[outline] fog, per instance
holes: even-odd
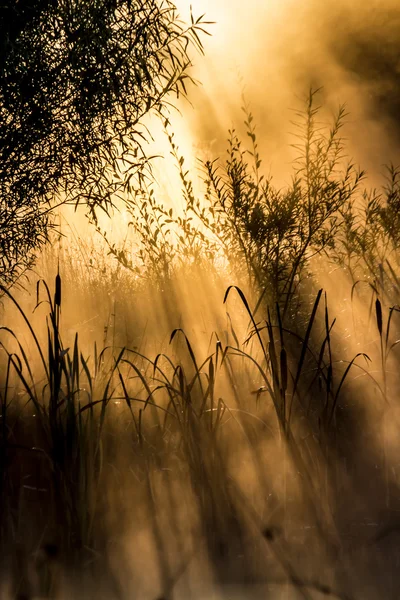
[[[190,138],[194,143],[213,144],[216,149],[228,127],[241,125],[241,95],[243,91],[254,113],[268,164],[277,176],[283,176],[282,160],[290,142],[292,110],[299,107],[309,88],[322,88],[321,100],[328,109],[333,110],[341,103],[345,103],[349,114],[346,132],[350,142],[349,148],[354,159],[375,175],[377,166],[395,160],[398,153],[400,78],[399,50],[400,42],[400,10],[396,1],[370,1],[366,3],[350,1],[262,2],[255,0],[229,3],[203,0],[193,3],[193,13],[207,15],[215,24],[209,27],[213,37],[205,39],[205,58],[194,56],[195,74],[202,84],[189,95],[194,108],[185,110],[185,129],[190,123]],[[179,6],[183,15],[187,14],[187,5],[180,1]]]
[[[132,234],[133,213],[119,200],[113,217],[102,216],[98,221],[108,245],[80,210],[65,208],[60,212],[61,236],[55,236],[13,294],[26,314],[9,298],[4,299],[1,337],[6,398],[17,397],[16,426],[7,428],[12,439],[12,497],[22,514],[15,528],[19,546],[28,545],[27,555],[36,557],[43,544],[76,543],[68,528],[79,530],[79,568],[61,564],[60,597],[167,599],[227,598],[316,599],[323,597],[368,600],[397,597],[396,570],[400,561],[396,542],[400,482],[398,430],[398,324],[399,263],[396,253],[385,255],[379,242],[372,249],[380,272],[363,264],[358,271],[333,261],[330,246],[315,254],[308,248],[288,320],[282,327],[279,295],[266,304],[269,289],[253,286],[240,273],[253,265],[240,256],[234,261],[201,248],[186,260],[167,245],[173,267],[158,277],[163,265],[161,233],[151,228],[157,221],[151,213],[141,236]],[[197,197],[204,201],[204,160],[226,159],[228,131],[234,128],[247,146],[244,104],[254,117],[262,172],[280,190],[291,189],[297,122],[311,88],[317,91],[318,125],[329,126],[340,104],[346,105],[344,162],[350,161],[366,170],[365,187],[381,186],[387,164],[400,164],[400,6],[396,0],[358,2],[354,0],[192,0],[193,16],[206,15],[210,36],[203,35],[204,55],[193,52],[192,75],[197,82],[169,113],[170,127]],[[152,135],[147,154],[155,156],[148,185],[156,199],[180,216],[183,208],[182,180],[162,123],[150,116],[144,121]],[[62,279],[62,304],[51,305],[57,273]],[[61,381],[51,413],[39,408]],[[183,20],[191,20],[188,0],[175,1]],[[181,232],[168,213],[162,212],[165,227]],[[183,230],[196,250],[201,234]],[[19,461],[19,449],[32,451],[27,462]],[[60,567],[55,558],[48,572]]]

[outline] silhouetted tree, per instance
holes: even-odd
[[[51,209],[58,202],[86,203],[91,216],[96,222],[96,210],[100,207],[107,211],[115,194],[122,191],[132,173],[139,171],[146,159],[141,145],[147,134],[141,118],[151,111],[161,113],[167,107],[169,94],[186,93],[191,48],[203,49],[199,37],[205,23],[200,18],[185,26],[180,20],[173,3],[166,0],[10,0],[0,6],[0,283],[10,283],[30,262],[32,251],[45,240],[52,225]]]

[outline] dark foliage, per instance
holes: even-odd
[[[49,208],[60,202],[86,203],[92,218],[96,221],[96,210],[99,206],[107,212],[114,194],[123,192],[127,179],[139,170],[146,161],[141,145],[146,136],[146,129],[141,123],[142,117],[151,111],[161,112],[168,106],[167,95],[186,93],[185,80],[190,78],[187,72],[190,63],[189,50],[194,47],[203,50],[198,34],[203,31],[201,17],[186,27],[179,19],[174,5],[170,1],[140,0],[23,0],[7,4],[0,9],[0,182],[0,280],[10,283],[22,268],[29,266],[31,252],[47,237],[49,225]]]

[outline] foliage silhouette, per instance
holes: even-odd
[[[169,94],[186,95],[188,81],[193,81],[189,74],[191,49],[203,50],[199,35],[205,32],[203,17],[196,19],[191,14],[191,23],[186,26],[180,19],[174,4],[168,0],[57,0],[26,0],[1,8],[0,107],[0,126],[2,133],[0,143],[0,281],[10,284],[20,271],[30,265],[32,251],[47,238],[50,225],[54,224],[50,209],[58,203],[86,203],[91,218],[97,223],[97,208],[108,211],[114,194],[123,194],[127,180],[140,171],[147,160],[142,145],[148,133],[141,120],[149,112],[163,113],[169,105]]]
[[[178,166],[182,185],[183,209],[180,214],[158,202],[154,190],[131,191],[127,205],[132,227],[139,243],[139,250],[135,253],[136,265],[131,261],[126,248],[120,249],[105,238],[113,255],[126,267],[144,276],[168,278],[176,265],[181,268],[183,262],[198,265],[206,258],[209,263],[228,265],[240,282],[272,305],[278,302],[282,309],[282,318],[286,320],[310,259],[317,254],[332,252],[346,222],[346,212],[359,196],[358,192],[364,173],[358,170],[353,163],[344,161],[344,142],[341,132],[346,114],[341,106],[328,127],[320,124],[320,108],[316,103],[316,91],[310,90],[304,108],[296,113],[297,140],[292,179],[287,187],[280,189],[262,175],[254,118],[248,106],[244,103],[245,125],[251,148],[247,149],[236,131],[229,131],[227,154],[225,161],[218,158],[203,163],[204,197],[196,196],[191,178],[167,121],[166,126],[172,154]]]

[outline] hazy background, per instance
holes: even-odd
[[[320,114],[329,123],[340,104],[346,104],[347,115],[344,133],[348,158],[367,171],[369,186],[382,184],[386,164],[400,164],[399,145],[400,119],[400,6],[396,0],[369,0],[363,3],[356,0],[305,0],[301,2],[293,0],[233,0],[228,3],[224,0],[177,0],[175,4],[183,21],[190,22],[190,5],[196,18],[204,13],[213,24],[207,27],[212,36],[203,36],[205,55],[194,54],[192,74],[199,84],[189,87],[189,100],[173,100],[179,111],[171,111],[171,127],[196,189],[201,189],[195,177],[201,174],[199,160],[225,158],[228,129],[236,129],[246,143],[242,94],[254,115],[264,174],[272,177],[277,186],[284,186],[290,181],[295,150],[291,146],[294,142],[296,110],[303,109],[310,88],[322,88],[317,100],[324,107]],[[170,149],[161,121],[151,118],[146,122],[154,138],[147,152],[164,157],[153,160],[153,172],[159,197],[179,209],[181,186],[176,165],[170,156]],[[122,210],[122,215],[100,221],[116,240],[124,240],[128,219]],[[67,220],[82,233],[87,232],[87,222],[80,216],[74,219],[72,211],[67,211]]]
[[[210,21],[217,21],[211,28],[213,36],[205,41],[205,58],[195,57],[195,76],[203,83],[189,95],[194,107],[184,110],[185,122],[183,127],[192,144],[219,149],[226,136],[227,127],[240,125],[242,120],[240,110],[242,89],[255,115],[264,158],[277,178],[285,175],[285,167],[290,159],[287,146],[290,141],[292,110],[299,107],[310,86],[324,88],[321,98],[332,111],[341,103],[346,103],[349,114],[346,132],[354,159],[369,170],[391,160],[396,163],[398,152],[398,138],[400,122],[400,5],[394,0],[369,0],[365,3],[354,0],[299,1],[265,0],[233,1],[228,3],[223,0],[196,0],[192,2],[194,14],[206,14]],[[188,13],[188,2],[180,0],[177,4],[184,18]]]
[[[246,144],[242,93],[254,116],[263,171],[279,187],[290,183],[295,150],[290,146],[297,141],[294,137],[296,110],[303,109],[310,88],[321,88],[317,101],[324,106],[320,116],[328,123],[340,104],[345,103],[348,114],[343,134],[347,138],[346,149],[349,158],[368,172],[367,186],[381,185],[387,163],[399,164],[400,100],[400,5],[394,0],[360,2],[352,0],[303,0],[246,0],[195,0],[191,3],[194,16],[206,15],[206,20],[215,22],[207,27],[212,35],[203,37],[205,55],[194,54],[192,74],[199,84],[189,88],[189,99],[177,102],[179,111],[171,111],[171,128],[195,187],[200,190],[201,167],[199,160],[225,158],[229,128],[236,128]],[[158,200],[174,205],[177,210],[182,205],[181,186],[177,166],[171,157],[169,144],[160,121],[150,118],[148,125],[154,137],[148,153],[163,155],[152,162]],[[72,210],[66,210],[61,230],[65,236],[64,247],[75,246],[80,235],[84,241],[101,245],[101,240],[86,221],[82,212],[75,216]],[[122,206],[122,211],[111,219],[101,218],[101,227],[108,231],[110,238],[123,245],[127,235],[129,218]],[[183,21],[190,22],[190,4],[188,0],[177,0],[176,4]],[[110,306],[116,293],[110,292]],[[329,287],[329,278],[322,285]]]
[[[193,75],[200,83],[189,89],[189,101],[178,102],[180,114],[171,110],[171,127],[192,179],[196,175],[199,159],[225,158],[228,128],[237,128],[243,139],[247,140],[241,110],[243,93],[255,119],[264,173],[272,175],[277,187],[289,183],[292,171],[295,111],[303,108],[310,87],[323,88],[318,98],[324,107],[320,116],[328,121],[341,103],[346,103],[348,113],[346,130],[348,155],[369,173],[369,185],[380,184],[385,163],[399,164],[400,98],[400,10],[399,1],[308,0],[192,0],[194,16],[207,15],[211,37],[204,38],[205,56],[193,55]],[[184,339],[178,336],[169,344],[172,329],[182,328],[198,352],[199,361],[215,350],[215,330],[226,343],[233,328],[225,310],[230,312],[240,343],[245,339],[250,318],[234,293],[223,306],[224,291],[236,279],[198,273],[190,278],[181,273],[168,288],[154,290],[150,282],[142,283],[107,254],[107,248],[81,213],[65,210],[60,230],[65,237],[47,247],[31,279],[30,298],[20,289],[31,322],[46,343],[45,317],[49,308],[45,302],[34,312],[37,301],[46,299],[43,287],[36,288],[37,277],[44,277],[51,287],[60,266],[63,289],[62,314],[64,346],[73,349],[77,330],[84,356],[94,357],[94,340],[101,349],[125,346],[152,358],[164,351],[175,357],[188,356]],[[115,550],[116,572],[133,587],[147,575],[147,565],[156,563],[160,546],[152,536],[152,506],[136,480],[121,487],[122,476],[112,470],[105,512],[125,548]],[[372,474],[381,455],[382,433],[375,387],[370,385],[356,387],[348,421],[358,433],[348,436],[354,463],[360,459],[359,482],[347,476],[347,463],[337,463],[350,506],[336,507],[343,520],[374,514],[384,501]],[[207,581],[207,564],[202,564],[202,547],[198,548],[198,519],[193,495],[182,475],[186,495],[181,493],[179,469],[172,463],[164,469],[154,470],[156,496],[161,530],[180,573],[182,556],[195,571],[186,573],[188,581]],[[350,303],[351,281],[334,267],[324,270],[320,265],[316,271],[316,285],[327,290],[331,317],[338,317],[335,332],[341,359],[350,359],[358,352],[367,351],[379,369],[379,336],[370,312],[360,299]],[[250,425],[263,442],[258,449],[264,463],[253,462],[252,444],[242,432],[235,438],[226,427],[226,473],[235,477],[262,515],[264,479],[272,491],[281,469],[275,438],[259,426],[275,422],[272,405],[262,395],[260,404],[266,416]],[[160,123],[151,118],[147,124],[155,139],[148,152],[165,155],[153,162],[157,198],[173,204],[177,210],[182,203],[178,171],[169,154],[169,147]],[[221,375],[215,397],[227,398],[235,408],[237,396],[252,408],[245,416],[249,418],[257,411],[262,378],[240,363],[238,369],[239,392]],[[394,481],[400,481],[398,425],[398,410],[389,412],[386,453],[392,460]],[[121,416],[119,465],[124,476],[137,458],[123,412]],[[383,580],[392,568],[386,557],[392,557],[397,569],[400,558],[389,548],[378,563],[373,551],[362,567],[373,580],[377,571]],[[100,222],[118,242],[125,241],[129,218],[124,211]],[[22,318],[9,310],[7,317],[24,348],[33,343]],[[314,545],[310,574],[317,577],[324,560]],[[184,21],[190,20],[189,0],[175,0]],[[217,464],[215,497],[225,485]],[[178,541],[193,542],[195,560],[190,560],[192,549],[178,548]],[[170,515],[179,534],[168,538]],[[266,513],[272,524],[280,524],[278,512]],[[120,399],[111,408],[117,427]],[[355,571],[355,587],[369,585],[368,577],[359,582]],[[158,586],[157,576],[147,578],[150,586]],[[301,545],[300,566],[308,558]],[[126,553],[126,574],[119,558]],[[177,478],[164,485],[170,471]],[[351,565],[364,557],[350,556]],[[234,428],[232,411],[226,421]],[[134,493],[122,496],[131,484]],[[225,511],[225,496],[221,495],[221,505]],[[137,377],[129,377],[130,384],[136,384]],[[253,546],[254,556],[263,556]],[[378,598],[361,593],[360,598]],[[165,490],[172,492],[165,502]],[[192,597],[183,590],[182,598]]]

